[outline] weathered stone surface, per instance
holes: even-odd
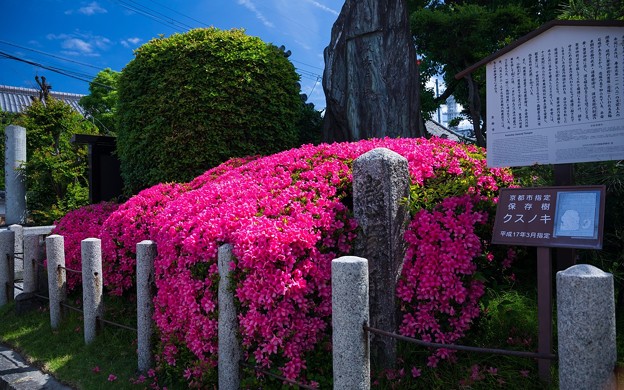
[[[614,292],[613,275],[590,265],[578,264],[556,274],[557,289],[557,311],[559,374],[559,384],[561,389],[617,389],[614,371],[617,359]]]
[[[339,16],[332,29],[330,45],[324,50],[325,64],[323,83],[327,104],[323,129],[323,141],[351,141],[376,137],[416,137],[424,135],[419,112],[418,79],[415,50],[412,39],[405,0],[346,0]]]
[[[14,271],[12,262],[10,259],[14,252],[14,248],[15,232],[8,230],[1,230],[0,233],[0,307],[6,305],[13,299],[14,293],[12,286],[14,282]]]
[[[83,299],[84,335],[85,343],[90,344],[94,341],[97,333],[97,319],[102,317],[104,312],[103,293],[102,259],[101,244],[101,240],[96,238],[88,238],[81,241],[82,275]]]
[[[153,311],[154,313],[152,290],[155,282],[154,267],[154,262],[157,252],[156,244],[153,241],[145,240],[138,243],[136,248],[137,260],[136,264],[137,272],[137,322],[138,336],[137,340],[138,370],[143,373],[147,373],[149,369],[153,367],[152,345],[153,329]]]
[[[403,237],[409,220],[408,210],[403,201],[409,194],[410,182],[407,159],[388,149],[378,148],[366,153],[356,159],[353,165],[353,186],[354,216],[361,230],[354,247],[354,255],[368,259],[370,286],[370,315],[371,327],[390,332],[397,332],[397,317],[395,301],[396,284],[401,271],[406,249],[406,244]],[[396,360],[396,339],[374,335],[371,338],[371,353],[373,365],[379,368],[394,368]]]
[[[232,283],[230,264],[235,260],[232,253],[232,247],[229,243],[219,247],[218,254],[219,283],[218,292],[218,364],[218,375],[219,389],[226,390],[238,390],[240,387],[241,372],[240,363],[242,352],[239,338],[238,323],[234,294],[234,290],[231,285]]]
[[[26,129],[23,127],[10,125],[5,128],[5,178],[6,200],[6,224],[22,224],[26,223],[27,212],[26,209],[26,198],[25,177],[21,169],[26,161],[27,156],[26,151]]]
[[[334,385],[334,389],[370,389],[370,346],[368,332],[364,332],[363,325],[369,323],[369,288],[368,265],[367,259],[353,256],[345,256],[333,260],[331,265],[332,275],[332,340]]]
[[[56,235],[51,235],[46,238],[47,272],[49,284],[48,290],[49,298],[51,329],[58,329],[60,325],[62,317],[61,303],[66,299],[66,274],[65,265],[64,236]]]

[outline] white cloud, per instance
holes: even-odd
[[[322,10],[337,16],[339,15],[339,12],[318,2],[314,0],[305,0],[305,1]]]
[[[76,38],[70,38],[65,40],[61,43],[61,47],[64,49],[74,50],[86,54],[90,54],[94,51],[92,45],[80,39]]]
[[[89,33],[75,32],[77,33],[69,34],[64,33],[60,34],[49,34],[45,37],[49,40],[53,40],[60,41],[61,48],[65,50],[62,53],[74,56],[98,56],[100,55],[99,51],[108,49],[112,42],[108,38],[100,36],[95,36]]]
[[[143,40],[137,37],[133,37],[135,38],[129,38],[121,41],[122,46],[129,48],[132,46],[136,46]]]
[[[76,10],[72,9],[68,10],[65,11],[65,14],[70,15],[76,13],[85,14],[83,15],[91,16],[100,13],[107,13],[108,11],[104,8],[99,5],[96,1],[95,1],[88,4],[87,5]]]
[[[263,15],[257,8],[254,3],[250,0],[238,0],[238,4],[242,5],[249,10],[255,14],[256,18],[260,20],[266,27],[273,28],[274,24]]]

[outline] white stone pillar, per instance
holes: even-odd
[[[370,352],[369,333],[364,331],[363,326],[369,322],[369,278],[368,261],[363,258],[351,256],[345,256],[332,261],[331,267],[332,299],[332,336],[334,389],[351,389],[366,390],[370,389]]]
[[[224,390],[238,390],[240,387],[241,369],[240,371],[241,348],[238,337],[238,322],[233,292],[230,285],[231,280],[230,277],[231,272],[230,268],[230,264],[233,260],[232,249],[231,245],[227,244],[220,247],[218,253],[218,268],[220,277],[218,291],[218,378],[219,384],[218,388]]]
[[[40,244],[40,235],[24,235],[23,248],[24,248],[23,257],[23,293],[31,293],[37,291],[37,282],[38,270],[37,263],[42,256]]]
[[[60,325],[62,317],[61,303],[66,299],[66,275],[65,264],[64,241],[64,237],[59,235],[51,235],[46,238],[47,269],[48,277],[48,287],[51,329],[58,329]]]
[[[103,290],[102,264],[101,245],[101,240],[96,238],[88,238],[81,241],[82,273],[84,331],[85,344],[91,344],[95,339],[97,331],[97,321],[98,317],[102,318],[103,314],[103,302],[102,298]]]
[[[614,291],[613,275],[590,265],[578,264],[556,274],[557,291],[557,315],[559,371],[559,385],[561,390],[594,389],[616,389],[617,385],[614,370],[617,361]]]
[[[137,244],[136,250],[137,284],[137,329],[138,337],[137,341],[138,363],[138,371],[145,373],[153,366],[152,348],[152,344],[151,340],[153,331],[153,303],[152,288],[154,284],[154,262],[157,252],[156,244],[149,240],[144,240]]]
[[[22,224],[26,223],[27,212],[26,211],[26,199],[25,178],[21,169],[26,161],[26,129],[19,126],[10,125],[5,128],[5,180],[6,202],[6,214],[5,218],[6,224]]]

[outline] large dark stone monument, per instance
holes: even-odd
[[[332,28],[330,45],[324,50],[325,66],[323,82],[327,105],[323,129],[323,142],[351,141],[376,137],[418,137],[424,135],[420,119],[416,54],[411,34],[405,0],[347,0]]]

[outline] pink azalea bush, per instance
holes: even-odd
[[[403,313],[401,333],[434,341],[451,342],[463,336],[479,313],[478,302],[485,288],[477,276],[479,266],[501,267],[512,260],[494,257],[484,239],[499,186],[509,186],[513,179],[504,169],[487,169],[483,149],[440,139],[374,139],[359,142],[315,146],[309,145],[270,156],[235,159],[208,171],[188,184],[162,184],[145,190],[122,206],[104,224],[102,231],[105,263],[105,282],[114,294],[121,294],[134,284],[135,243],[147,238],[156,241],[158,252],[155,267],[157,289],[154,319],[160,335],[159,358],[161,366],[174,371],[194,386],[206,384],[217,362],[217,254],[220,244],[231,244],[235,258],[231,264],[238,307],[239,326],[246,360],[263,368],[276,369],[287,378],[314,383],[308,372],[309,356],[326,344],[331,328],[331,259],[350,253],[358,230],[350,209],[353,160],[376,147],[386,147],[407,158],[413,187],[410,198],[413,220],[406,235],[409,248],[397,292]],[[440,350],[429,359],[431,365],[448,356],[448,351]]]
[[[55,222],[55,227],[51,233],[64,236],[65,258],[65,264],[68,269],[81,270],[81,241],[87,238],[99,238],[101,227],[106,220],[120,205],[106,201],[101,203],[85,206],[76,210],[71,211],[58,221]],[[67,272],[67,288],[70,292],[82,283],[81,275],[77,273]]]
[[[195,189],[170,202],[159,216],[162,223],[153,232],[159,252],[156,268],[157,295],[155,321],[161,333],[162,360],[171,366],[183,366],[190,381],[201,381],[207,366],[216,364],[217,332],[217,252],[220,244],[231,243],[236,259],[231,265],[235,275],[241,336],[248,359],[265,368],[277,367],[286,378],[306,380],[307,354],[319,346],[330,330],[331,310],[330,264],[332,259],[349,253],[357,231],[356,224],[346,204],[351,195],[351,165],[355,158],[376,147],[386,147],[408,158],[411,178],[416,187],[425,188],[441,174],[464,179],[465,192],[473,195],[461,201],[444,223],[460,225],[458,231],[487,220],[487,214],[471,210],[473,199],[491,197],[501,184],[510,185],[511,177],[506,171],[487,169],[482,151],[477,148],[439,139],[384,139],[318,146],[307,146],[251,161],[217,175],[204,175],[194,183]],[[426,306],[433,299],[418,291],[420,284],[402,284],[400,295],[407,297],[411,288],[413,298],[404,303],[406,315],[429,311],[434,316],[449,317],[446,341],[461,336],[478,312],[477,300],[483,292],[482,285],[468,278],[477,270],[472,260],[486,249],[468,230],[445,251],[454,252],[460,263],[437,270],[442,278],[429,282],[438,283],[437,290],[451,289],[446,294],[447,302],[438,307]],[[434,319],[418,333],[441,340],[442,329],[436,329]],[[419,258],[420,262],[434,261],[438,253],[432,250]],[[461,248],[460,238],[476,240],[467,250]],[[198,359],[193,362],[179,360],[188,350]],[[410,257],[414,258],[418,241],[410,238]],[[446,306],[453,306],[458,319],[452,319]],[[406,267],[408,271],[418,268],[419,263]],[[403,326],[402,331],[413,334],[409,326]],[[444,246],[445,242],[439,240],[431,245]]]
[[[186,191],[186,186],[174,183],[157,185],[142,191],[123,204],[109,216],[102,226],[98,236],[102,241],[103,263],[103,280],[112,295],[121,295],[126,291],[134,291],[136,284],[136,244],[150,238],[150,230],[160,221],[157,217],[159,213],[165,206],[170,201]]]

